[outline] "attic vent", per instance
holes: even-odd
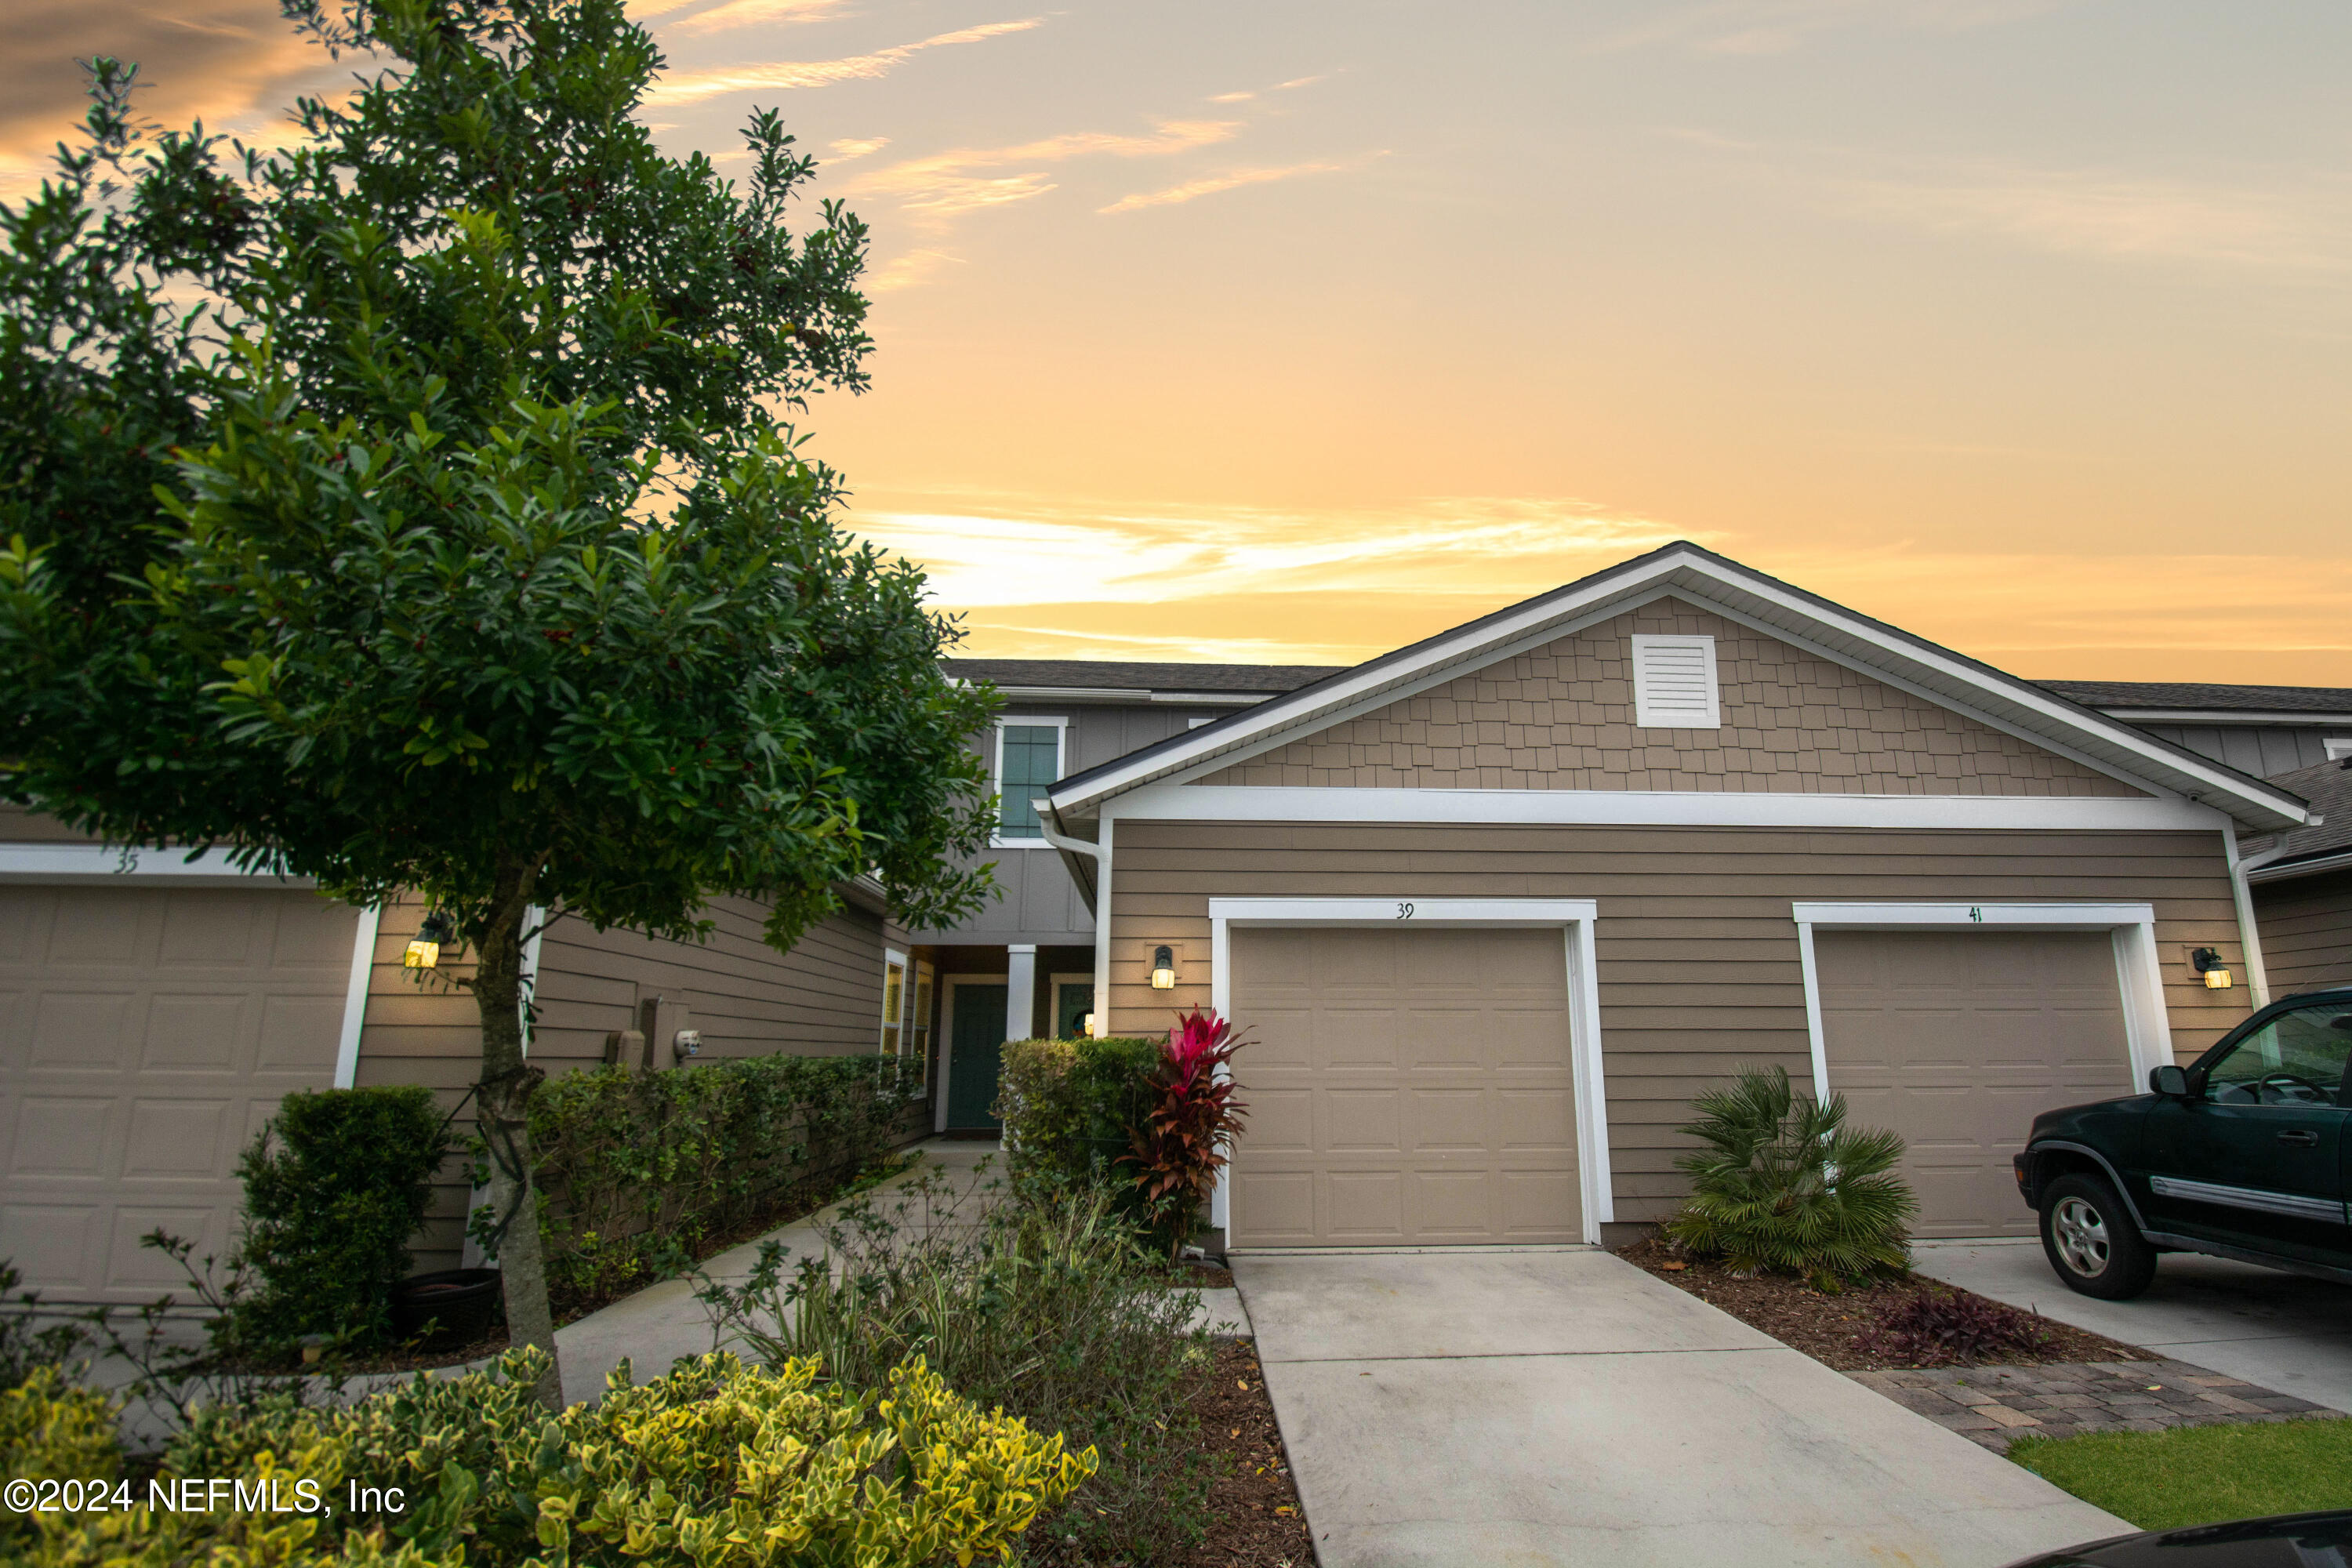
[[[1714,637],[1706,636],[1633,636],[1632,644],[1637,726],[1647,728],[1719,728],[1720,722]]]

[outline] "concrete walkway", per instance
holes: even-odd
[[[2145,1295],[2128,1301],[2102,1301],[2064,1288],[2053,1271],[2037,1238],[1914,1243],[1914,1268],[1921,1274],[2121,1342],[2339,1411],[2352,1413],[2352,1287],[2193,1253],[2160,1257],[2155,1280]]]
[[[1991,1568],[2034,1552],[2130,1531],[2131,1527],[1658,1279],[1597,1250],[1555,1250],[1366,1255],[1253,1255],[1232,1259],[1322,1568],[1487,1563],[1786,1568]]]

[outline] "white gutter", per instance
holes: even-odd
[[[1048,801],[1041,799],[1033,802],[1045,839],[1059,851],[1089,857],[1096,861],[1096,892],[1091,903],[1095,920],[1094,1037],[1102,1038],[1108,1035],[1109,989],[1109,907],[1112,823],[1107,819],[1100,823],[1101,842],[1092,843],[1069,837],[1057,830],[1057,817]]]
[[[2110,717],[2136,724],[2166,723],[2222,727],[2271,727],[2328,728],[2352,726],[2352,713],[2326,711],[2143,709],[2126,707],[2105,707],[2093,703],[2082,704]]]
[[[2258,923],[2252,906],[2246,871],[2239,855],[2233,828],[2226,824],[2221,830],[2231,885],[2246,965],[2250,998],[2252,1007],[2257,1010],[2268,1005],[2270,998]]]
[[[2279,861],[2272,851],[2245,862],[2245,877],[2249,882],[2264,884],[2346,868],[2352,868],[2352,849],[2305,859]]]

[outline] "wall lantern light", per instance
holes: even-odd
[[[2206,988],[2215,990],[2227,990],[2233,984],[2231,973],[2216,950],[2210,948],[2198,948],[2191,951],[2190,960],[2193,970],[2202,977]]]
[[[443,946],[456,944],[457,932],[454,917],[448,911],[436,909],[428,914],[420,927],[417,937],[407,943],[404,957],[404,967],[413,969],[434,969],[437,966]]]
[[[1095,1014],[1089,1012],[1083,1016],[1079,1024],[1081,1034],[1091,1038],[1095,1033]]]
[[[1171,990],[1175,984],[1172,948],[1167,945],[1160,945],[1155,949],[1150,977],[1151,987],[1160,990]]]

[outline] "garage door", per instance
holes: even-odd
[[[182,1283],[170,1263],[137,1242],[158,1226],[198,1242],[197,1253],[225,1254],[236,1240],[240,1191],[234,1171],[239,1153],[287,1091],[331,1085],[351,966],[356,911],[307,892],[124,887],[0,887],[0,1249],[48,1300],[146,1300]]]
[[[1233,1244],[1254,1247],[1570,1242],[1581,1240],[1564,944],[1559,930],[1235,930],[1231,942],[1233,1016],[1256,1038],[1235,1060],[1235,1076],[1250,1118],[1236,1152],[1230,1214]]]
[[[2035,1223],[2018,1197],[2010,1162],[2042,1110],[2131,1092],[2132,1073],[2112,939],[2099,933],[1819,932],[1814,939],[1831,1087],[1847,1097],[1854,1125],[1891,1127],[1906,1140],[1906,1172],[1922,1205],[1917,1234],[1927,1237],[2027,1235]]]

